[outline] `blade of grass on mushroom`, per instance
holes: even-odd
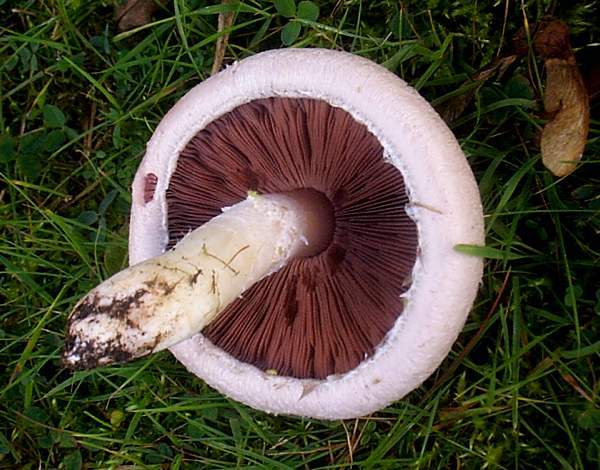
[[[508,251],[502,250],[488,246],[483,246],[464,244],[458,244],[453,247],[457,251],[466,254],[483,258],[503,260],[514,260],[526,257],[525,255],[519,255]]]

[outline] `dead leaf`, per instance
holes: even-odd
[[[126,3],[116,8],[115,18],[117,22],[117,28],[119,32],[127,31],[151,22],[153,14],[158,10],[159,6],[158,2],[154,0],[127,0]]]
[[[574,57],[570,42],[570,34],[568,26],[561,20],[547,18],[546,20],[540,23],[534,38],[534,48],[539,57],[544,59],[559,58],[569,60]]]
[[[229,32],[223,33],[224,30],[228,29],[232,26],[234,17],[233,12],[228,12],[224,13],[219,13],[218,18],[218,32],[223,34],[220,34],[217,40],[215,48],[215,55],[211,72],[211,76],[215,74],[221,69],[223,63],[225,52],[229,38]],[[232,3],[232,0],[222,0],[222,4],[228,4]]]
[[[524,27],[520,28],[513,38],[513,47],[516,55],[527,56],[529,49],[528,35],[536,55],[543,59],[556,58],[560,58],[567,59],[573,55],[572,50],[570,45],[569,30],[568,26],[560,20],[550,17],[546,17],[532,24],[529,29]]]
[[[554,116],[543,128],[541,139],[541,152],[544,165],[556,176],[566,176],[575,170],[577,164],[581,159],[586,142],[589,128],[589,100],[582,78],[573,58],[569,60],[553,58],[546,60],[546,86],[544,100],[545,111]]]
[[[542,130],[540,144],[543,164],[555,175],[561,177],[569,174],[574,171],[583,154],[589,129],[589,97],[571,46],[569,28],[563,21],[550,17],[546,17],[531,26],[530,31],[522,27],[513,38],[513,46],[517,55],[526,55],[529,49],[528,36],[536,54],[545,61],[546,81],[544,96],[544,105],[545,113],[550,119]]]
[[[480,70],[461,86],[466,87],[471,84],[474,85],[464,93],[453,97],[439,105],[436,109],[446,123],[450,125],[460,116],[471,102],[476,94],[489,78],[498,72],[497,78],[500,80],[508,68],[516,59],[516,55],[509,56],[500,58],[490,65]]]
[[[586,400],[591,403],[594,403],[594,399],[581,387],[573,375],[565,373],[561,374],[563,379]]]

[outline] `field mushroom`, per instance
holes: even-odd
[[[463,326],[482,278],[482,260],[454,250],[456,244],[483,244],[483,215],[478,189],[471,170],[454,136],[427,102],[398,77],[373,62],[351,54],[318,49],[290,49],[260,53],[236,63],[192,89],[166,114],[152,137],[134,180],[130,236],[130,270],[177,251],[213,221],[260,201],[274,204],[291,218],[275,228],[261,214],[251,213],[237,229],[241,248],[256,227],[264,227],[262,238],[273,239],[281,235],[296,247],[267,264],[252,286],[242,283],[204,331],[169,347],[189,370],[226,395],[266,412],[329,419],[360,417],[384,407],[419,386],[442,362]],[[77,364],[75,341],[86,333],[70,329],[65,357]],[[213,257],[226,271],[232,252]],[[192,306],[200,301],[188,297],[180,301]],[[72,319],[88,301],[88,295],[75,310]],[[281,253],[276,240],[269,252]],[[195,243],[197,251],[206,241]],[[149,342],[148,352],[157,349]]]

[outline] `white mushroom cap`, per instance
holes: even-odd
[[[411,288],[405,293],[405,308],[374,355],[349,372],[322,380],[300,379],[271,375],[253,366],[239,361],[215,346],[199,334],[170,348],[174,355],[192,372],[229,397],[271,413],[335,419],[363,416],[382,408],[418,387],[442,362],[462,328],[477,292],[482,273],[482,260],[455,251],[456,244],[484,244],[483,215],[478,189],[470,168],[454,136],[430,105],[413,89],[395,75],[375,63],[351,54],[318,49],[287,49],[261,53],[238,62],[192,89],[164,117],[150,141],[134,182],[130,237],[130,263],[134,264],[162,253],[168,244],[166,191],[180,152],[195,134],[212,121],[242,104],[264,97],[317,98],[343,109],[368,128],[380,141],[384,149],[384,157],[402,172],[411,203],[407,210],[417,225],[419,236],[419,252],[413,271]],[[149,173],[158,177],[154,195],[150,202],[144,202],[145,179]]]

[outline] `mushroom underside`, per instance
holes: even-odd
[[[403,310],[403,294],[409,289],[418,246],[417,227],[404,209],[409,200],[400,170],[385,160],[382,146],[374,135],[345,111],[318,99],[298,98],[263,98],[243,104],[214,120],[192,138],[180,154],[166,193],[170,247],[175,245],[183,236],[220,213],[222,209],[246,198],[249,191],[260,193],[278,193],[305,189],[319,195],[331,205],[332,219],[323,221],[323,227],[333,224],[332,240],[315,256],[295,259],[284,268],[256,284],[230,305],[203,333],[214,344],[242,362],[285,376],[320,379],[349,371],[374,353]],[[155,175],[147,174],[144,196],[145,202],[151,201],[156,183]]]

